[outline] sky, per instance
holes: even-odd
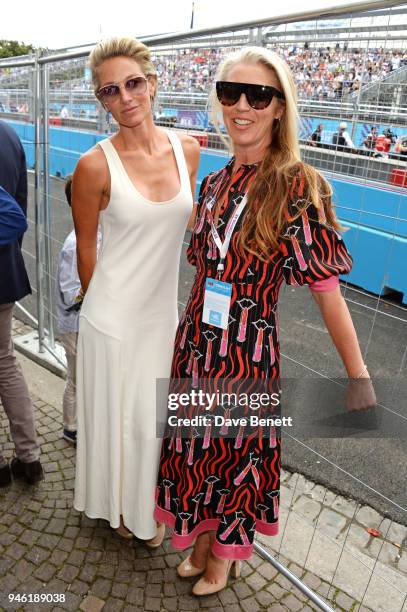
[[[0,39],[16,40],[36,46],[55,49],[97,42],[103,38],[115,35],[127,35],[138,36],[188,30],[190,28],[192,0],[120,0],[107,2],[103,0],[64,0],[57,2],[53,0],[20,0],[15,4],[11,2],[2,2],[0,28]],[[267,0],[195,0],[194,29],[228,24],[299,12],[304,10],[304,0],[284,0],[283,9],[278,8],[280,3]],[[310,0],[306,5],[308,10],[326,8],[356,2],[351,0]]]

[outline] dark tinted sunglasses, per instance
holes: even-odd
[[[285,99],[284,93],[271,86],[224,81],[216,81],[216,91],[219,102],[225,106],[233,106],[238,102],[242,94],[244,93],[249,104],[253,108],[257,110],[262,110],[269,106],[273,98],[276,97],[281,100]]]
[[[136,95],[140,95],[145,93],[147,89],[147,78],[139,76],[137,77],[132,77],[128,79],[124,82],[124,86],[125,90],[131,93]],[[97,93],[97,97],[101,99],[107,100],[111,100],[115,98],[120,95],[120,88],[119,84],[110,84],[100,88]]]

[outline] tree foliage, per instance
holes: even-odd
[[[8,58],[32,53],[34,50],[34,46],[25,44],[17,41],[0,39],[0,58]]]

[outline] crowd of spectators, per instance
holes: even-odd
[[[301,45],[272,47],[275,51],[283,56],[292,69],[300,98],[320,101],[341,99],[343,95],[358,91],[360,86],[382,80],[393,71],[407,65],[407,49],[387,50],[383,48],[371,49],[353,49],[337,44],[333,47],[310,47],[305,43]],[[153,59],[157,67],[160,87],[160,91],[198,93],[206,94],[212,83],[218,66],[224,55],[231,51],[229,47],[191,48],[155,52]],[[67,77],[73,90],[90,90],[91,84],[77,63],[66,61]],[[27,79],[27,68],[17,68],[5,71],[0,69],[0,84],[18,76]],[[59,73],[52,80],[52,88],[63,87],[63,79],[60,66]]]
[[[386,50],[382,48],[366,50],[360,49],[356,50],[337,47],[309,48],[306,44],[301,46],[278,47],[273,49],[283,56],[292,69],[300,98],[320,100],[336,100],[349,93],[356,92],[363,85],[381,80],[393,71],[407,65],[407,49]],[[217,67],[225,53],[231,51],[227,48],[197,49],[190,48],[169,52],[168,55],[156,54],[155,60],[159,75],[160,90],[167,91],[198,93],[206,93],[216,73]]]

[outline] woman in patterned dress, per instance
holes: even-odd
[[[187,254],[189,262],[196,266],[196,275],[188,303],[178,328],[172,367],[171,391],[178,392],[192,388],[214,389],[231,381],[261,382],[272,389],[279,379],[279,345],[276,307],[281,284],[309,285],[323,316],[326,325],[350,378],[368,377],[349,312],[340,292],[338,276],[350,272],[352,261],[341,238],[331,202],[331,187],[317,171],[301,162],[297,134],[296,90],[287,64],[271,51],[261,48],[247,47],[226,58],[219,69],[216,87],[218,109],[222,110],[224,123],[233,146],[234,155],[225,168],[209,175],[202,181],[195,225]],[[234,438],[215,434],[207,427],[203,438],[192,427],[170,432],[163,440],[156,496],[155,518],[173,528],[172,545],[181,550],[194,544],[193,552],[177,569],[181,576],[203,575],[193,587],[193,594],[202,595],[217,592],[225,586],[231,567],[237,576],[239,560],[248,559],[252,553],[254,532],[275,536],[278,531],[280,456],[280,435],[237,434]],[[230,309],[225,330],[213,319],[210,325],[203,314],[206,279],[217,279],[231,287]],[[220,248],[230,233],[230,246],[220,261]],[[195,416],[198,410],[191,405],[183,409],[183,416]],[[247,193],[247,205],[242,209],[242,200]],[[216,405],[209,413],[223,408]]]

